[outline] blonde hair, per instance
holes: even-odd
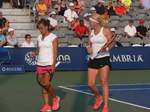
[[[107,28],[108,26],[107,25],[107,21],[101,18],[99,14],[95,14],[91,15],[91,18],[97,21],[101,27],[103,27]]]

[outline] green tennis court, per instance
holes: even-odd
[[[43,105],[43,100],[41,94],[41,89],[39,85],[37,84],[36,80],[36,76],[35,72],[26,72],[26,74],[14,75],[0,75],[0,112],[39,112]],[[86,76],[87,72],[85,71],[57,71],[53,79],[52,84],[55,89],[57,94],[61,97],[60,106],[60,108],[56,111],[59,112],[100,112],[102,107],[101,108],[97,110],[93,110],[93,103],[94,99],[93,95],[83,93],[62,88],[58,87],[61,86],[82,86],[82,85],[86,86]],[[109,84],[112,85],[141,84],[146,84],[150,83],[150,70],[112,70],[111,72],[110,70]],[[143,108],[139,106],[131,105],[127,103],[115,101],[110,99],[109,102],[110,112],[150,112],[149,108]],[[143,91],[141,96],[139,96],[139,100],[141,99],[140,97],[146,97],[146,96]],[[125,95],[122,96],[124,96],[128,95],[128,91],[124,90]],[[99,85],[99,80],[97,80],[97,85]],[[148,98],[145,102],[147,102]],[[111,90],[110,93],[111,95]]]

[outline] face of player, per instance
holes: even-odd
[[[89,23],[92,28],[96,28],[94,27],[99,23],[97,23],[93,21],[89,20]]]
[[[48,26],[44,26],[43,24],[39,24],[38,26],[39,30],[43,36],[45,34],[48,32]]]

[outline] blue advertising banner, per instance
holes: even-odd
[[[112,69],[149,69],[150,67],[150,47],[118,47],[116,48],[115,48],[112,50],[110,52],[111,55],[110,60],[112,64]]]
[[[150,67],[150,47],[117,47],[110,51],[110,60],[112,65],[112,69],[149,69]],[[57,68],[57,70],[87,70],[88,62],[89,58],[89,54],[87,52],[85,47],[60,47],[59,50],[59,54],[58,59],[61,63]],[[35,50],[35,48],[9,48],[9,50],[13,63],[19,63],[24,65],[26,71],[35,71],[35,67],[37,60],[37,55],[35,58],[31,58],[30,55],[31,52]]]

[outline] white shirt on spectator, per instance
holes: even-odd
[[[136,30],[135,26],[130,27],[128,24],[127,26],[125,26],[124,32],[128,33],[130,36],[134,36],[137,31]]]
[[[67,18],[70,22],[73,20],[75,19],[73,18],[78,18],[78,16],[76,12],[74,11],[69,10],[71,9],[67,9],[64,14],[65,18],[66,16]],[[67,23],[65,20],[64,18],[64,22]]]
[[[48,18],[47,18],[50,22],[50,24],[54,27],[58,25],[58,24],[57,20],[50,17]]]
[[[31,41],[29,45],[26,41],[24,42],[23,42],[21,47],[35,47],[34,43],[32,42]]]

